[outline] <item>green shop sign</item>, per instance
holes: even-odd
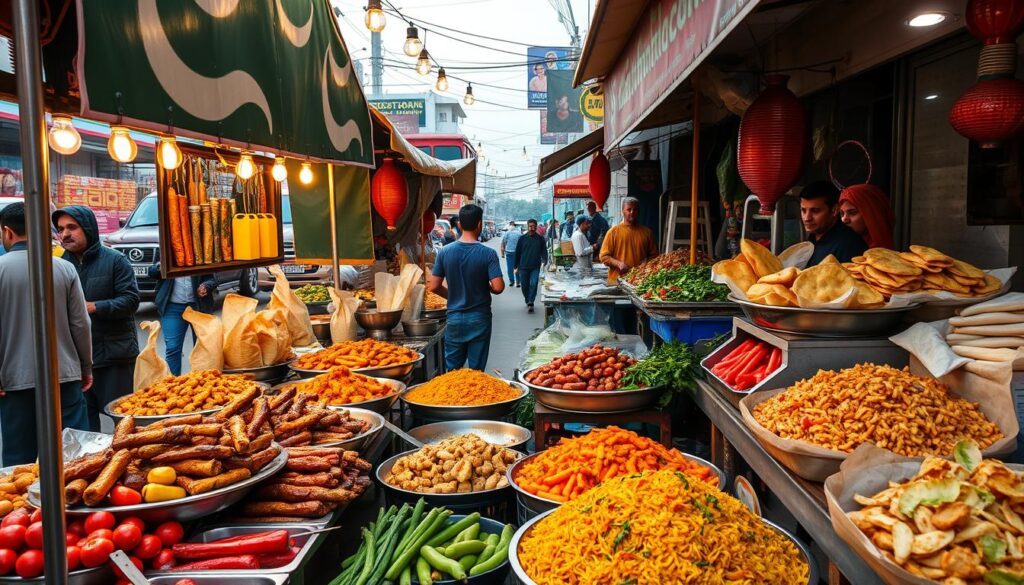
[[[424,99],[372,99],[368,102],[375,107],[381,113],[387,115],[416,115],[419,127],[426,127],[426,108]]]

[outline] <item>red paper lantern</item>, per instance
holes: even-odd
[[[425,236],[429,234],[434,228],[436,220],[436,214],[431,209],[427,209],[424,213],[422,217],[421,233]]]
[[[398,219],[405,210],[408,203],[408,195],[407,186],[404,175],[397,167],[392,158],[385,158],[373,177],[371,183],[371,196],[374,209],[386,222],[388,229],[394,229]]]
[[[807,147],[807,121],[803,108],[796,96],[786,88],[788,75],[769,75],[766,79],[767,86],[746,111],[741,121],[739,132],[737,160],[739,176],[761,202],[760,214],[771,215],[774,211],[776,201],[796,183],[802,171],[805,151]]]
[[[1019,0],[969,0],[965,12],[965,20],[967,28],[972,35],[984,41],[984,45],[1014,43],[1016,37],[1024,25],[1024,3]]]
[[[600,151],[593,157],[589,171],[589,188],[592,198],[597,206],[597,210],[601,211],[609,196],[610,190],[611,174],[610,165],[608,160],[604,153]]]
[[[957,132],[970,139],[979,143],[982,148],[991,148],[1020,133],[1024,126],[1024,83],[1014,78],[982,80],[963,94],[955,103],[949,113],[950,123]]]

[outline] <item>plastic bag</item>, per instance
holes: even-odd
[[[165,360],[157,353],[157,340],[160,336],[161,328],[159,321],[145,321],[140,323],[140,327],[149,331],[149,335],[145,346],[136,359],[133,381],[134,390],[138,390],[149,386],[171,375],[169,368]]]
[[[192,326],[196,339],[190,358],[191,371],[198,371],[210,369],[221,371],[224,367],[223,346],[224,338],[223,325],[221,319],[213,315],[203,313],[187,307],[181,317]]]

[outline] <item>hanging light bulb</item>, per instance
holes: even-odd
[[[429,75],[432,70],[432,67],[428,51],[424,48],[420,53],[415,67],[418,74],[422,76]]]
[[[380,32],[386,27],[386,18],[382,9],[381,0],[368,0],[367,5],[365,19],[366,27],[372,32]]]
[[[271,171],[272,176],[275,181],[280,182],[284,181],[287,177],[287,169],[284,162],[284,158],[279,156],[275,160],[274,164]]]
[[[66,155],[71,155],[77,152],[81,146],[81,137],[77,130],[73,127],[70,117],[60,116],[53,116],[52,123],[48,135],[48,141],[51,148],[58,153]]]
[[[108,143],[108,154],[116,161],[122,163],[130,163],[136,158],[138,150],[137,145],[130,135],[127,129],[123,127],[115,126],[111,128],[111,134]]]
[[[159,162],[162,168],[169,171],[174,170],[181,166],[184,160],[181,151],[177,145],[174,137],[163,137],[160,141],[158,156]]]
[[[409,27],[407,29],[407,37],[403,49],[404,53],[410,57],[415,57],[420,54],[420,53],[423,48],[423,42],[419,39],[418,30],[412,23],[409,23]]]
[[[242,154],[236,168],[237,177],[244,181],[249,179],[256,173],[256,166],[251,155],[247,154]]]
[[[467,84],[466,92],[463,100],[465,105],[470,106],[475,103],[475,95],[474,97],[471,84]]]
[[[447,79],[445,69],[441,67],[438,72],[438,76],[436,84],[436,90],[439,92],[446,92],[449,87],[449,83]]]
[[[311,163],[307,162],[303,162],[301,168],[299,175],[299,179],[302,184],[308,185],[312,183],[314,178],[313,172],[311,168]]]

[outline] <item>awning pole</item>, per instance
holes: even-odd
[[[332,266],[333,284],[335,289],[340,291],[339,264],[337,246],[336,206],[335,198],[333,164],[327,163],[327,168],[329,196],[330,219]]]
[[[29,294],[32,301],[32,341],[36,358],[34,363],[37,431],[37,438],[43,521],[43,548],[46,583],[63,585],[68,582],[66,555],[61,424],[56,331],[49,210],[49,164],[43,101],[38,6],[36,0],[16,0],[12,6],[14,32],[16,83],[20,115],[20,134],[28,243]]]
[[[698,225],[699,173],[700,169],[699,160],[700,128],[700,93],[696,76],[691,76],[691,85],[694,93],[693,112],[692,155],[691,184],[690,227],[690,239],[689,262],[692,265],[696,264],[696,260]]]

